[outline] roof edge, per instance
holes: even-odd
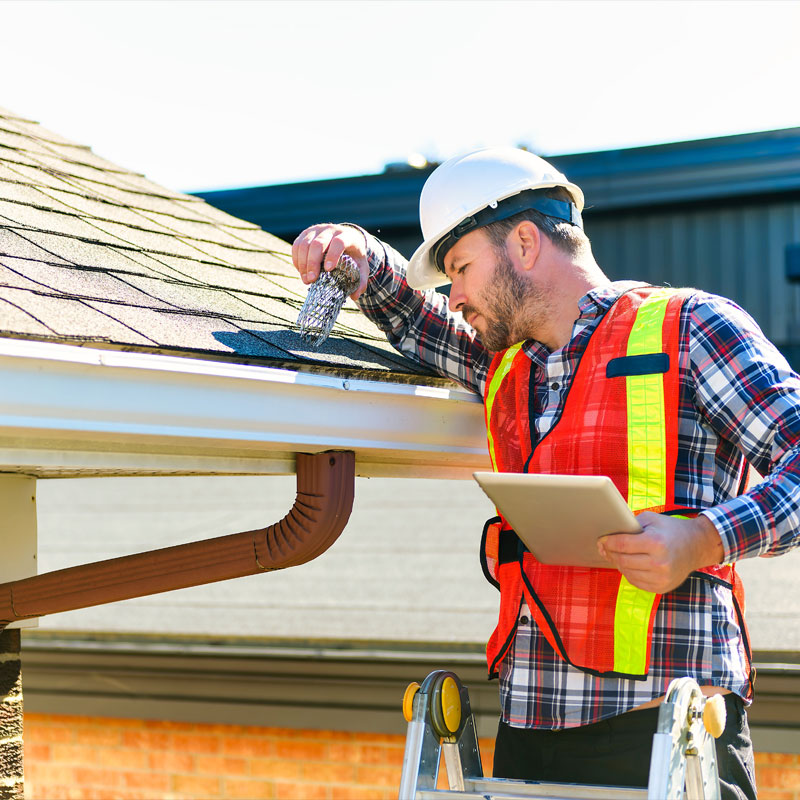
[[[0,339],[0,379],[5,387],[0,404],[0,469],[42,477],[120,474],[293,474],[296,453],[334,449],[356,451],[356,475],[378,477],[433,477],[466,479],[488,464],[483,425],[483,410],[479,398],[466,390],[425,385],[385,383],[274,368],[20,340]]]

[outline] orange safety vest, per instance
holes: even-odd
[[[699,511],[678,508],[673,494],[678,445],[680,311],[688,292],[644,286],[623,294],[605,315],[593,333],[575,371],[559,420],[532,448],[530,404],[533,366],[520,343],[495,356],[488,374],[484,398],[490,456],[495,471],[609,476],[635,513],[644,510],[693,516]],[[486,576],[501,592],[499,622],[486,648],[490,677],[497,676],[497,665],[512,646],[523,596],[538,627],[559,656],[577,668],[598,675],[642,679],[649,670],[653,621],[661,596],[635,587],[616,569],[543,565],[527,550],[505,520],[498,516],[486,524],[482,545],[482,565]],[[748,671],[750,662],[743,616],[744,598],[733,564],[699,570],[706,579],[730,587],[742,630]]]

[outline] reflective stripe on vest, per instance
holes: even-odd
[[[628,421],[628,504],[634,512],[649,508],[666,505],[666,447],[664,391],[663,374],[626,375],[626,390]],[[647,648],[650,617],[657,595],[634,586],[621,575],[614,620],[614,669],[620,673],[643,674],[647,661]],[[649,295],[639,307],[627,344],[627,356],[633,356],[660,353],[662,349],[662,328],[668,302],[673,293],[669,290],[657,290]]]
[[[497,471],[496,456],[493,436],[490,423],[492,410],[497,392],[504,379],[508,375],[514,359],[521,349],[524,343],[520,342],[508,348],[505,352],[499,365],[490,381],[486,390],[484,400],[489,453],[492,464],[493,471]]]

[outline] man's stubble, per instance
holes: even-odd
[[[536,286],[531,279],[527,279],[516,271],[505,249],[496,250],[497,261],[488,287],[480,299],[480,308],[467,304],[461,309],[464,316],[474,313],[480,314],[485,321],[485,330],[479,333],[480,340],[490,352],[499,352],[519,342],[533,337],[536,324],[547,307],[547,292]]]

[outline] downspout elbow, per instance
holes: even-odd
[[[352,509],[355,480],[355,454],[350,451],[329,451],[320,454],[297,454],[297,495],[293,507],[281,521],[266,528],[121,557],[51,572],[0,585],[0,630],[13,621],[93,606],[300,565],[317,557],[331,546],[345,527]]]

